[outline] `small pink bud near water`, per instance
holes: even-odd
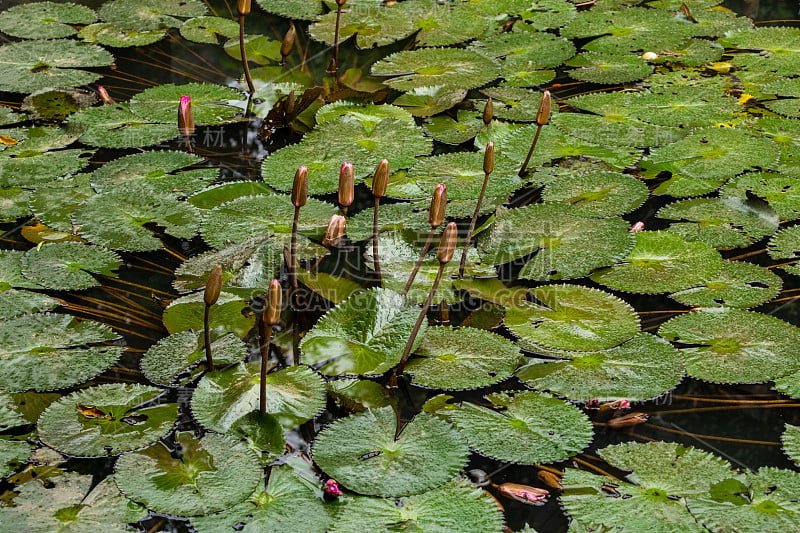
[[[338,497],[343,495],[343,491],[341,489],[337,481],[333,479],[329,479],[325,481],[323,488],[324,493],[332,497]]]
[[[116,104],[115,100],[110,96],[106,89],[102,86],[98,86],[97,89],[98,95],[101,101],[105,104]]]
[[[195,131],[195,125],[191,101],[191,97],[187,95],[182,95],[180,101],[178,115],[178,127],[181,134],[182,135],[187,137],[193,135]]]
[[[627,410],[630,409],[630,400],[622,398],[614,401],[604,403],[599,406],[599,409],[601,412],[610,410],[617,411]]]
[[[636,223],[632,225],[628,231],[632,233],[643,231],[645,227],[644,222],[640,221],[637,221]]]
[[[645,413],[635,412],[620,417],[614,418],[608,421],[608,426],[615,429],[634,426],[647,422],[649,415]]]
[[[511,499],[524,503],[536,505],[540,505],[546,502],[549,495],[549,491],[542,489],[526,485],[511,483],[504,483],[496,487],[501,494]]]

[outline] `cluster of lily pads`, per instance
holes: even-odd
[[[774,467],[743,473],[709,452],[665,442],[613,444],[596,452],[610,465],[608,477],[578,469],[569,461],[592,444],[595,424],[624,428],[647,418],[626,410],[672,391],[685,377],[725,384],[774,382],[776,390],[800,399],[800,328],[758,309],[779,297],[785,280],[800,274],[800,83],[800,28],[759,27],[708,0],[600,0],[581,6],[566,0],[377,1],[257,0],[261,10],[293,21],[302,35],[285,67],[287,43],[262,34],[245,36],[256,94],[244,84],[178,83],[151,87],[118,104],[89,90],[115,61],[110,49],[151,44],[167,36],[220,47],[239,59],[239,25],[196,0],[109,0],[97,11],[70,3],[30,2],[0,12],[0,31],[14,40],[0,47],[0,90],[17,98],[20,105],[0,107],[0,218],[10,229],[21,222],[26,245],[0,251],[0,466],[10,484],[0,501],[0,522],[24,531],[124,531],[151,516],[182,517],[197,531],[389,531],[504,531],[504,512],[494,493],[535,504],[548,496],[541,487],[476,482],[465,474],[476,457],[538,467],[571,519],[570,531],[790,531],[800,523],[800,473]],[[58,310],[65,294],[98,286],[123,268],[125,258],[199,236],[207,250],[184,261],[174,274],[175,297],[162,312],[167,335],[138,356],[138,383],[93,382],[122,358],[126,345],[111,327]],[[300,141],[265,155],[257,181],[220,179],[220,164],[199,139],[182,147],[177,109],[188,95],[197,129],[280,118],[280,127],[306,132]],[[432,246],[409,290],[404,288],[431,230],[429,196],[441,183],[447,191],[446,217],[465,229],[480,197],[480,221],[459,273],[458,259],[444,265]],[[303,330],[310,311],[289,297],[271,352],[258,346],[257,325],[272,279],[284,280],[288,271],[324,313]],[[391,170],[381,207],[343,210],[331,201],[345,160],[363,197],[384,158]],[[682,311],[650,332],[639,321],[641,295],[668,295]],[[334,66],[333,74],[301,65],[305,52],[343,43],[357,67]],[[71,457],[113,459],[113,474],[102,481],[61,467]],[[564,74],[590,90],[558,97],[551,115],[541,119],[545,87],[557,94]],[[201,292],[217,264],[223,270],[221,292],[210,307]],[[800,465],[800,427],[786,425],[785,454]],[[346,213],[346,240],[324,240],[331,218]],[[415,327],[421,301],[435,301],[438,320]],[[296,203],[296,169],[307,168],[309,199]],[[400,394],[386,382],[401,362]],[[283,255],[295,238],[298,266]],[[275,369],[261,376],[261,353]],[[265,378],[266,414],[258,408]],[[521,171],[535,136],[528,172]],[[410,360],[403,353],[415,333]]]

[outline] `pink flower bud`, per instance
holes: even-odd
[[[102,86],[97,86],[97,90],[100,100],[105,104],[116,104],[115,100],[109,95],[106,89]]]
[[[340,487],[337,481],[333,479],[329,479],[325,481],[323,489],[324,493],[332,497],[338,497],[343,495],[343,492]]]
[[[194,134],[195,130],[195,125],[191,101],[191,97],[187,95],[182,95],[180,101],[178,115],[178,127],[182,136],[190,136]]]
[[[632,233],[638,232],[644,230],[645,224],[644,226],[644,222],[640,221],[637,221],[628,231]]]
[[[549,495],[549,491],[542,489],[526,485],[511,483],[504,483],[497,487],[501,494],[511,499],[524,503],[538,505],[546,502]]]

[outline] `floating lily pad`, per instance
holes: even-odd
[[[724,46],[752,50],[761,50],[760,54],[736,54],[734,62],[753,70],[759,70],[774,73],[785,76],[791,76],[795,75],[800,64],[800,55],[797,50],[800,45],[800,28],[782,27],[769,27],[749,28],[733,32],[718,40]]]
[[[260,394],[260,362],[246,364],[242,363],[228,369],[207,373],[200,382],[192,398],[192,412],[196,419],[207,428],[220,432],[228,432],[240,418],[259,408]],[[320,413],[324,407],[326,395],[324,381],[320,376],[305,366],[292,366],[267,374],[267,412],[277,419],[284,429],[293,429]]]
[[[117,254],[104,248],[96,246],[88,246],[75,242],[66,242],[57,244],[47,244],[32,249],[27,252],[22,260],[22,270],[24,275],[33,281],[46,288],[60,290],[80,290],[101,284],[91,273],[104,275],[113,277],[116,270],[121,266],[122,262]]]
[[[56,231],[71,234],[75,226],[70,219],[72,213],[82,206],[86,198],[95,194],[87,183],[75,187],[54,189],[50,188],[39,188],[31,193],[29,204],[30,209],[39,221]]]
[[[794,426],[790,424],[786,424],[784,432],[781,439],[782,440],[784,453],[797,464],[800,464],[800,426]]]
[[[188,203],[202,209],[211,209],[229,201],[236,199],[240,197],[271,193],[275,191],[263,182],[249,181],[228,181],[209,186],[187,198]]]
[[[675,292],[697,286],[717,273],[722,265],[722,259],[718,252],[709,245],[699,241],[689,242],[679,235],[666,231],[643,231],[635,233],[635,245],[628,255],[620,263],[591,275],[592,280],[617,290],[642,293]]]
[[[548,285],[530,289],[529,294],[542,304],[525,301],[507,309],[504,321],[511,332],[528,342],[558,349],[582,351],[595,351],[614,347],[632,338],[639,330],[639,320],[633,308],[622,300],[606,292],[575,285]]]
[[[130,155],[109,161],[91,174],[92,187],[98,192],[104,192],[112,189],[119,184],[133,181],[144,184],[148,187],[160,192],[187,195],[197,192],[216,179],[218,173],[217,169],[177,172],[189,166],[200,163],[202,158],[185,152],[169,151],[150,151]]]
[[[712,88],[687,86],[671,86],[673,87],[655,88],[650,92],[628,98],[625,102],[626,112],[642,121],[664,126],[674,126],[689,127],[710,126],[714,124],[728,121],[739,108],[734,98]],[[577,97],[569,102],[577,101]]]
[[[239,27],[237,23],[229,19],[215,16],[200,16],[185,21],[180,28],[181,35],[186,39],[194,42],[203,43],[217,44],[220,37],[234,38],[238,36]]]
[[[163,27],[180,27],[181,21],[175,17],[185,18],[201,16],[207,14],[207,7],[199,0],[181,0],[175,3],[165,3],[158,0],[112,0],[104,4],[98,12],[101,19],[123,29],[144,30],[154,30]]]
[[[647,186],[641,181],[630,175],[610,172],[587,172],[576,174],[556,180],[546,186],[542,194],[542,199],[546,202],[563,204],[569,206],[573,214],[584,217],[608,217],[624,214],[637,208],[650,196]]]
[[[139,46],[145,46],[157,42],[166,37],[167,33],[166,28],[161,29],[141,30],[126,28],[120,28],[112,24],[106,23],[95,23],[81,29],[77,36],[85,42],[94,43],[116,48],[121,48]]]
[[[50,310],[61,305],[61,301],[43,294],[24,290],[8,289],[0,291],[0,319],[4,320],[16,317],[24,314],[42,312]]]
[[[358,379],[344,378],[342,379],[332,380],[327,382],[328,391],[335,401],[350,411],[354,413],[386,406],[395,406],[397,403],[397,397],[387,397],[385,387],[375,381]]]
[[[400,90],[411,90],[418,86],[453,85],[467,89],[481,86],[497,78],[499,71],[498,63],[474,51],[454,48],[427,48],[410,51],[401,51],[380,60],[371,67],[371,74],[379,76],[393,76],[384,82],[391,87]]]
[[[684,376],[684,365],[681,353],[664,340],[646,333],[639,333],[632,339],[616,347],[604,351],[586,352],[569,352],[569,359],[555,360],[533,359],[516,372],[517,377],[531,387],[565,396],[572,400],[587,401],[593,397],[605,402],[624,397],[634,402],[654,398],[676,387]]]
[[[544,203],[514,209],[498,208],[494,221],[487,232],[479,237],[478,246],[484,262],[499,264],[524,257],[533,252],[538,252],[520,271],[519,276],[525,279],[561,279],[585,276],[595,269],[613,264],[622,259],[632,246],[632,238],[628,231],[628,224],[620,218],[589,219],[573,215],[569,206],[553,203]]]
[[[137,384],[106,384],[77,391],[60,399],[49,406],[39,419],[38,428],[40,437],[44,443],[68,455],[90,457],[116,455],[147,446],[165,435],[171,430],[177,419],[177,404],[153,403],[164,390]]]
[[[800,218],[800,180],[775,172],[751,172],[738,175],[728,182],[720,192],[723,197],[735,197],[744,200],[753,195],[765,200],[782,220]]]
[[[392,497],[422,493],[440,486],[455,475],[466,462],[468,451],[464,438],[448,423],[426,413],[419,413],[398,432],[398,422],[392,407],[382,407],[337,420],[320,432],[313,444],[312,456],[316,464],[327,474],[349,489],[362,494]]]
[[[149,88],[137,94],[130,99],[131,107],[135,113],[150,122],[172,123],[176,122],[181,97],[187,95],[191,97],[194,120],[197,125],[221,124],[231,122],[240,109],[230,104],[238,103],[243,99],[242,94],[237,90],[220,85],[203,83],[190,83],[185,85],[165,84]]]
[[[440,85],[441,86],[424,87],[416,88],[401,95],[393,101],[393,105],[401,107],[405,109],[414,116],[421,116],[425,117],[437,114],[449,109],[463,100],[467,93],[466,90],[456,87]]]
[[[328,301],[338,304],[364,288],[356,281],[350,279],[321,272],[315,272],[306,270],[299,268],[297,274],[298,280],[301,284]]]
[[[623,55],[588,51],[581,53],[565,62],[565,66],[578,67],[567,71],[568,75],[576,80],[600,84],[616,84],[640,80],[653,72],[653,67],[640,57],[633,55]]]
[[[13,287],[18,288],[36,289],[41,287],[36,283],[26,278],[22,273],[22,267],[21,263],[25,252],[18,250],[0,250],[0,289],[7,290]]]
[[[14,222],[17,218],[26,216],[31,213],[27,205],[30,197],[30,191],[19,187],[6,187],[0,189],[0,220],[4,222]]]
[[[470,45],[470,48],[501,62],[504,73],[512,72],[514,70],[529,70],[541,68],[551,68],[559,66],[566,60],[573,56],[575,52],[575,46],[568,39],[544,32],[523,32],[501,33],[476,41]]]
[[[6,436],[0,437],[0,477],[4,477],[18,469],[27,461],[31,454],[32,448],[31,444],[25,440],[13,440]],[[0,516],[2,516],[2,511],[0,511]]]
[[[754,307],[775,298],[779,293],[782,286],[782,279],[768,269],[747,262],[725,261],[717,274],[710,277],[698,286],[671,294],[670,297],[686,305],[697,307],[722,307],[745,308]]]
[[[253,491],[262,479],[263,473],[255,453],[238,441],[223,435],[207,434],[201,439],[195,439],[190,432],[180,432],[175,435],[176,446],[175,455],[163,444],[157,443],[141,451],[123,455],[117,460],[114,478],[121,491],[132,500],[140,502],[156,512],[188,516],[204,515],[223,510],[244,501]]]
[[[4,125],[14,124],[22,121],[26,119],[26,115],[13,111],[10,107],[4,106],[0,106],[0,125]],[[0,144],[4,147],[10,142],[14,144],[15,139],[11,138],[12,141],[6,140]]]
[[[89,24],[95,21],[97,17],[96,13],[90,8],[70,3],[58,3],[47,1],[16,5],[2,12],[0,19],[0,31],[8,35],[25,39],[47,39],[69,37],[78,31],[71,25]]]
[[[783,229],[775,234],[770,240],[768,246],[768,253],[772,259],[780,260],[780,268],[785,271],[794,274],[800,275],[800,265],[797,264],[797,260],[800,260],[800,226],[791,226]]]
[[[480,91],[493,99],[493,105],[494,117],[506,120],[531,122],[536,119],[542,98],[542,93],[536,92],[521,88],[511,87],[493,87]],[[558,106],[553,106],[552,114],[557,114]],[[482,103],[477,106],[482,109],[486,103]]]
[[[242,313],[249,308],[248,299],[228,293],[222,291],[216,304],[211,307],[209,315],[209,324],[211,328],[225,332],[232,332],[242,339],[252,328],[255,320],[252,314],[246,316]],[[204,323],[203,317],[205,305],[202,292],[196,292],[173,301],[164,311],[163,316],[164,325],[170,333],[189,330],[201,331]]]
[[[515,29],[522,31],[542,30],[558,28],[565,25],[576,16],[576,8],[574,4],[566,0],[527,0],[523,3],[511,2],[513,7],[510,12],[516,12],[526,24],[515,25]],[[504,4],[495,0],[483,0],[480,5],[484,6],[489,3],[501,4],[495,8],[500,7]],[[523,9],[518,11],[519,7]]]
[[[475,112],[471,112],[467,110],[458,110],[455,119],[447,114],[440,114],[427,119],[423,126],[426,133],[438,141],[449,144],[460,144],[474,138],[484,125],[479,114]]]
[[[356,43],[359,48],[367,48],[386,45],[410,35],[415,29],[413,22],[404,9],[400,8],[386,7],[379,3],[375,3],[365,9],[360,9],[358,5],[353,6],[347,5],[343,8],[340,18],[339,34],[341,41],[356,34]],[[309,26],[309,35],[314,39],[333,46],[337,19],[336,8],[320,17]]]
[[[34,118],[49,120],[62,120],[72,113],[90,106],[97,102],[97,96],[92,92],[81,89],[41,89],[30,94],[23,99],[21,108],[29,113]]]
[[[428,329],[415,353],[419,357],[410,360],[405,371],[413,376],[413,382],[425,387],[441,389],[468,389],[488,386],[510,377],[517,365],[520,357],[519,350],[513,343],[491,332],[467,327],[458,328],[434,327]]]
[[[154,145],[171,139],[177,136],[179,132],[175,122],[166,124],[149,121],[134,113],[133,108],[127,103],[88,108],[69,116],[68,125],[86,129],[80,140],[85,144],[102,147],[115,148],[140,147]],[[175,113],[177,117],[177,106]]]
[[[459,4],[443,5],[434,0],[417,0],[409,3],[399,5],[412,21],[413,27],[416,32],[415,39],[420,46],[446,46],[463,42],[484,34],[489,29],[490,19],[478,10],[468,4]]]
[[[93,152],[76,149],[70,150],[61,150],[42,153],[31,152],[23,155],[10,154],[10,158],[5,156],[9,151],[4,152],[0,159],[0,186],[4,187],[15,186],[22,186],[29,187],[57,185],[56,178],[75,172],[85,167],[88,163],[88,158]]]
[[[315,19],[318,14],[322,13],[323,8],[323,4],[321,0],[255,0],[265,11],[290,18],[304,20],[310,20]]]
[[[486,396],[495,409],[491,409],[466,402],[440,413],[449,419],[467,439],[471,448],[482,454],[507,462],[530,464],[560,461],[578,453],[591,443],[593,432],[588,418],[575,406],[546,394],[532,391],[514,391],[510,393],[497,393]]]
[[[797,360],[795,348],[800,340],[800,329],[777,318],[764,314],[736,309],[718,308],[709,308],[672,318],[659,328],[659,335],[679,344],[686,360],[687,373],[692,376],[709,381],[725,383],[753,383],[767,381],[797,370],[800,366]]]
[[[304,337],[300,346],[304,362],[318,369],[325,375],[355,374],[360,375],[368,374],[375,375],[384,373],[399,362],[408,337],[419,313],[417,309],[400,294],[388,289],[375,288],[357,293],[324,315]],[[425,327],[424,322],[418,340],[424,333]]]
[[[270,38],[264,35],[246,35],[244,40],[245,44],[245,50],[248,60],[263,65],[279,61],[281,58],[280,52],[281,42]],[[224,45],[223,50],[231,57],[241,61],[241,48],[238,38],[230,38]],[[256,75],[254,79],[259,77]]]
[[[18,406],[13,395],[4,391],[0,392],[0,430],[4,431],[26,424],[28,422]]]

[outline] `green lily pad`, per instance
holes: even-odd
[[[199,191],[216,179],[219,171],[215,169],[201,169],[178,172],[186,167],[200,163],[202,158],[185,152],[169,151],[150,151],[130,155],[109,161],[91,174],[92,188],[98,192],[105,192],[122,183],[132,181],[145,184],[150,188],[159,192],[186,195]]]
[[[203,335],[195,331],[187,330],[177,332],[162,339],[148,349],[142,357],[140,364],[142,372],[148,380],[155,384],[169,387],[184,386],[194,380],[201,370],[200,363],[205,361],[205,355]],[[211,342],[213,358],[215,365],[222,365],[234,364],[245,360],[248,354],[247,346],[237,337],[232,334],[227,334]]]
[[[515,371],[520,358],[519,349],[510,341],[491,332],[467,327],[457,328],[433,327],[428,329],[415,353],[418,357],[410,360],[405,371],[412,375],[414,383],[426,387],[449,390],[485,387],[506,379]]]
[[[199,0],[181,0],[176,3],[165,4],[159,0],[112,0],[103,4],[99,11],[99,15],[101,19],[123,29],[144,30],[153,30],[165,27],[178,27],[182,23],[176,17],[185,18],[203,16],[208,12],[204,3]]]
[[[438,141],[448,144],[460,144],[466,142],[475,137],[484,125],[479,114],[475,112],[471,112],[467,110],[458,110],[455,119],[447,114],[440,114],[427,118],[423,126],[426,133]]]
[[[553,203],[531,205],[514,209],[498,208],[494,221],[489,230],[479,237],[478,245],[483,261],[492,264],[500,264],[524,257],[533,252],[538,252],[520,271],[519,276],[524,279],[561,279],[585,276],[595,269],[613,264],[625,257],[632,245],[632,238],[628,231],[628,224],[620,218],[589,219],[573,215],[569,206]]]
[[[582,217],[608,217],[625,214],[639,207],[649,196],[648,187],[643,182],[628,174],[598,171],[581,173],[558,179],[546,185],[542,193],[542,199],[546,202],[562,204],[569,206],[572,213]]]
[[[246,35],[244,39],[245,47],[245,51],[249,62],[253,62],[262,65],[278,62],[281,58],[280,50],[281,46],[281,42],[270,38],[264,35]],[[240,61],[241,59],[241,49],[238,37],[232,38],[225,42],[223,48],[227,55]],[[237,32],[238,35],[238,24],[236,24]]]
[[[18,93],[29,93],[45,87],[71,87],[89,84],[100,78],[100,74],[78,69],[82,67],[103,67],[113,64],[113,56],[101,47],[70,40],[47,40],[43,39],[10,43],[0,46],[0,64],[5,72],[0,82],[0,90]]]
[[[359,48],[368,48],[387,45],[410,35],[415,29],[411,19],[403,8],[389,7],[378,3],[361,10],[358,5],[353,6],[345,5],[342,10],[340,18],[339,35],[341,41],[356,34],[356,43]],[[320,17],[309,26],[309,35],[314,39],[330,45],[334,45],[334,37],[337,18],[336,8]]]
[[[516,31],[535,31],[558,28],[565,25],[576,16],[576,5],[566,0],[529,0],[517,3],[512,1],[513,8],[509,11],[516,12],[525,23],[515,25]],[[502,4],[504,3],[493,0],[482,0],[481,6],[485,6],[488,2]],[[523,9],[518,11],[519,6]]]
[[[186,20],[180,27],[180,33],[186,39],[194,42],[201,43],[217,44],[220,37],[233,38],[238,36],[239,27],[237,23],[229,19],[215,16],[201,16]]]
[[[582,351],[595,351],[614,347],[630,339],[639,332],[639,319],[632,307],[622,300],[606,292],[575,285],[547,285],[529,290],[529,294],[541,303],[522,302],[507,309],[504,322],[511,332],[528,342],[558,349]]]
[[[467,461],[468,451],[464,438],[448,423],[426,413],[419,413],[398,432],[398,422],[392,407],[382,407],[337,420],[319,433],[312,446],[312,457],[319,467],[345,487],[361,494],[391,497],[422,493],[438,487],[454,476]]]
[[[659,328],[659,335],[680,345],[686,361],[687,373],[691,376],[710,381],[725,383],[754,383],[767,381],[797,370],[800,366],[797,360],[795,348],[800,340],[800,329],[775,317],[745,310],[722,308],[709,308],[672,318]]]
[[[784,433],[781,438],[783,445],[784,453],[797,464],[800,464],[800,426],[794,426],[790,424],[786,424]]]
[[[463,89],[450,86],[441,85],[437,86],[416,88],[401,95],[393,101],[393,105],[401,107],[414,116],[428,117],[444,111],[451,108],[462,101],[468,92]]]
[[[0,430],[3,431],[23,425],[29,423],[21,411],[18,406],[13,395],[4,391],[0,391]]]
[[[378,76],[392,76],[384,82],[391,87],[398,90],[411,90],[418,86],[453,85],[467,89],[481,86],[497,78],[499,74],[499,66],[497,62],[471,50],[451,48],[426,48],[410,51],[401,51],[380,60],[371,67],[371,74]]]
[[[552,462],[565,459],[578,453],[590,444],[593,434],[590,421],[577,407],[546,394],[532,391],[512,391],[508,393],[497,393],[486,396],[495,409],[480,407],[467,401],[441,413],[449,419],[467,439],[471,448],[484,455],[508,462],[529,464]]]
[[[167,33],[166,28],[161,29],[141,30],[126,28],[121,28],[109,23],[97,23],[86,26],[79,31],[78,37],[85,42],[119,48],[145,46],[157,42],[166,37]]]
[[[495,60],[500,60],[504,74],[515,71],[557,67],[575,54],[575,46],[568,39],[544,32],[531,31],[523,32],[500,33],[471,43],[470,48]]]
[[[165,84],[149,88],[133,96],[130,101],[131,108],[137,115],[150,122],[169,123],[176,123],[181,97],[187,95],[191,97],[194,120],[197,125],[221,124],[231,122],[241,109],[233,106],[243,99],[242,94],[238,90],[220,85],[203,83],[190,83],[185,85]]]
[[[297,274],[297,278],[300,283],[323,298],[336,304],[341,303],[355,293],[364,288],[356,281],[322,272],[315,272],[306,270],[299,268]]]
[[[137,384],[106,384],[77,391],[51,404],[43,413],[38,422],[38,429],[41,440],[50,447],[69,455],[85,457],[116,455],[147,446],[165,435],[171,430],[177,419],[177,404],[153,403],[164,390]]]
[[[5,187],[0,189],[0,220],[4,222],[14,222],[17,218],[26,216],[31,213],[28,204],[30,197],[30,191],[19,187]]]
[[[773,72],[779,75],[788,76],[795,75],[800,64],[800,55],[798,51],[800,44],[800,29],[789,27],[773,27],[749,28],[735,31],[718,40],[723,46],[751,50],[761,50],[759,54],[736,54],[734,62],[752,70],[760,70],[764,72]]]
[[[616,11],[587,10],[581,12],[560,31],[562,37],[573,38],[599,37],[584,45],[583,49],[610,54],[622,54],[634,52],[669,50],[677,47],[683,43],[691,33],[691,25],[665,10],[655,10],[642,7],[630,7]]]
[[[199,383],[192,398],[192,412],[197,421],[209,429],[220,432],[228,432],[239,419],[251,412],[259,410],[260,392],[260,362],[246,364],[241,363],[228,369],[207,373]],[[267,374],[267,412],[277,419],[284,429],[293,429],[320,413],[325,406],[326,393],[323,378],[305,366],[292,366]]]
[[[373,531],[390,531],[399,524],[411,531],[459,531],[465,533],[498,533],[503,530],[503,515],[495,500],[486,493],[463,480],[457,478],[438,488],[419,494],[396,499],[361,497],[355,497],[344,502],[330,531],[342,533],[350,531],[366,530]]]
[[[701,241],[688,242],[680,235],[666,231],[643,231],[635,233],[635,246],[623,260],[610,268],[599,271],[591,276],[592,280],[616,290],[641,293],[676,292],[697,286],[717,273],[722,265],[722,259],[718,252],[709,245]]]
[[[36,289],[40,288],[39,284],[26,278],[22,273],[22,262],[25,252],[20,250],[0,250],[0,289],[8,290],[13,287],[18,288]]]
[[[0,437],[0,477],[5,477],[9,474],[17,470],[27,461],[31,454],[32,450],[31,444],[25,440],[13,440],[6,436]],[[0,511],[0,516],[2,516],[2,511]]]
[[[255,320],[252,314],[244,317],[243,312],[249,308],[248,299],[222,291],[216,304],[211,307],[209,315],[209,324],[211,329],[219,330],[226,333],[231,332],[242,338],[252,329]],[[199,331],[203,329],[203,318],[205,305],[202,291],[176,299],[164,310],[163,317],[164,325],[170,333],[189,330]]]
[[[156,512],[188,516],[204,515],[227,509],[245,500],[253,491],[262,479],[263,473],[255,453],[238,441],[224,435],[206,434],[202,439],[195,439],[190,432],[179,432],[175,437],[177,457],[163,444],[157,443],[139,452],[129,453],[120,457],[116,463],[114,479],[122,492],[132,500],[140,502]]]
[[[753,195],[765,200],[783,221],[800,218],[800,180],[775,172],[747,172],[732,179],[720,190],[722,197],[734,197],[744,200]]]
[[[373,288],[355,294],[324,315],[304,337],[300,346],[304,361],[326,375],[354,374],[359,375],[375,375],[384,373],[399,362],[408,337],[419,313],[417,309],[400,294],[389,289]],[[424,322],[418,340],[424,335],[425,326]]]
[[[688,86],[671,86],[660,88],[653,88],[650,92],[637,95],[626,99],[625,104],[626,112],[631,116],[643,121],[663,126],[692,127],[711,126],[717,123],[729,121],[731,117],[739,108],[735,98],[713,88]],[[571,103],[580,100],[576,98],[570,100]]]
[[[0,23],[0,31],[8,35],[25,39],[47,39],[68,37],[77,32],[73,25],[90,24],[96,20],[97,14],[90,8],[70,3],[58,3],[46,1],[16,5],[2,12]]]
[[[87,183],[75,187],[54,189],[42,187],[37,189],[31,193],[29,204],[30,209],[38,220],[54,230],[71,234],[74,228],[70,216],[78,209],[83,206],[83,202],[90,196],[95,194]]]
[[[23,99],[21,108],[27,112],[34,118],[48,120],[62,120],[72,113],[90,106],[96,103],[98,99],[94,93],[83,89],[71,89],[41,89],[30,94]]]
[[[187,198],[188,203],[205,210],[213,208],[240,197],[271,193],[275,191],[264,182],[249,181],[228,181],[209,186]]]
[[[480,91],[485,95],[490,96],[493,100],[494,117],[506,120],[531,122],[535,120],[539,109],[543,93],[535,92],[526,89],[514,87],[493,87]],[[557,106],[553,106],[551,116],[558,113]],[[486,105],[484,101],[476,105],[481,109]]]
[[[16,489],[20,494],[14,500],[14,507],[5,507],[0,510],[0,517],[6,525],[12,524],[15,529],[32,533],[50,533],[56,531],[63,533],[77,533],[85,531],[102,531],[112,533],[130,532],[128,524],[144,519],[147,515],[146,509],[130,501],[121,494],[109,477],[93,487],[93,475],[82,475],[72,472],[66,472],[58,476],[48,478],[46,483],[26,483]]]
[[[177,136],[179,132],[175,122],[164,124],[147,120],[136,114],[131,104],[124,103],[88,108],[73,114],[68,119],[68,125],[80,128],[85,128],[85,132],[80,139],[82,143],[94,146],[113,148],[142,147],[157,144],[171,139]],[[177,106],[174,114],[177,116]]]
[[[767,269],[747,262],[725,261],[722,267],[716,275],[711,276],[698,286],[671,294],[670,297],[679,302],[692,307],[722,307],[745,308],[754,307],[771,300],[779,294],[783,283],[780,277]]]
[[[431,229],[427,219],[427,213],[430,201],[424,206],[416,206],[412,203],[407,202],[388,204],[381,204],[379,210],[379,234],[406,230],[425,235]],[[347,235],[353,241],[362,241],[372,237],[373,231],[374,208],[368,208],[347,219]]]
[[[22,316],[0,323],[0,368],[0,387],[8,391],[34,390],[49,390],[67,387],[90,379],[109,367],[119,358],[123,350],[122,346],[109,346],[100,344],[118,337],[109,327],[89,321],[80,321],[68,315],[35,314]],[[26,335],[20,336],[19,331],[27,331]]]
[[[0,291],[0,319],[4,320],[16,317],[25,314],[43,312],[53,309],[61,305],[60,301],[47,295],[25,290],[8,289]]]
[[[490,19],[478,10],[468,4],[457,4],[443,5],[434,0],[415,0],[411,2],[398,4],[400,8],[409,16],[416,32],[415,39],[420,46],[446,46],[463,42],[484,34],[489,29]]]
[[[653,67],[640,57],[633,55],[622,55],[609,53],[593,52],[589,51],[580,53],[571,59],[565,62],[565,65],[578,68],[566,71],[568,75],[574,79],[587,82],[610,85],[640,80],[653,72]]]
[[[256,0],[259,6],[261,6],[265,11],[289,18],[304,20],[311,20],[316,18],[323,10],[323,4],[321,0]]]
[[[26,120],[26,115],[13,111],[10,107],[4,106],[0,106],[0,125],[6,125],[15,124],[24,120]]]
[[[48,244],[28,250],[22,260],[22,271],[25,276],[46,288],[60,290],[80,290],[101,284],[91,273],[109,276],[113,277],[116,270],[121,267],[122,261],[116,253],[98,246],[88,246],[75,242],[65,242],[56,244]]]
[[[776,233],[770,240],[768,246],[768,253],[772,259],[779,260],[781,269],[792,274],[800,275],[800,265],[796,263],[800,256],[800,226],[791,226],[783,229]]]
[[[641,401],[654,398],[669,391],[678,385],[684,374],[684,365],[681,353],[664,340],[646,333],[639,333],[629,341],[608,350],[589,352],[568,352],[569,358],[558,360],[533,359],[516,372],[517,377],[532,388],[543,390],[578,401],[587,401],[593,397],[601,401],[610,401],[620,398],[626,398],[632,401]]]
[[[17,156],[13,154],[9,157],[5,157],[6,151],[0,158],[0,186],[4,187],[15,186],[33,187],[58,185],[53,182],[59,177],[76,172],[88,165],[88,158],[93,152],[76,149],[62,150],[43,153],[33,153]]]
[[[393,406],[397,405],[397,397],[387,397],[385,387],[375,381],[347,378],[328,381],[326,384],[329,393],[336,402],[344,407],[349,411],[354,413],[363,411],[367,409],[373,409],[388,406]]]

